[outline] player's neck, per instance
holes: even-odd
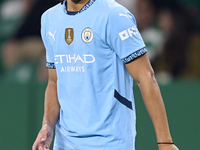
[[[70,0],[67,0],[66,6],[67,5],[66,7],[68,11],[80,11],[81,9],[89,0],[82,0],[78,3],[75,3]]]

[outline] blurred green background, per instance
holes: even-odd
[[[171,132],[174,142],[178,146],[180,150],[198,150],[200,138],[200,15],[199,11],[200,5],[200,0],[137,0],[133,7],[132,11],[137,19],[138,25],[148,50],[149,54],[152,54],[151,62],[154,68],[157,79],[159,83],[164,100]],[[41,127],[43,114],[44,93],[47,83],[47,70],[45,67],[45,51],[39,33],[41,13],[46,9],[59,2],[55,0],[0,0],[0,128],[0,149],[5,150],[30,150],[35,139]],[[136,150],[157,150],[156,139],[152,123],[144,105],[137,84],[134,89],[137,117],[137,127]],[[122,0],[116,0],[130,7],[129,3]],[[162,50],[157,49],[160,45],[162,43]],[[32,28],[37,26],[37,31]],[[144,20],[151,20],[148,22],[144,22]],[[26,30],[26,26],[31,27]],[[137,15],[142,13],[143,16]],[[37,20],[33,20],[37,16]],[[32,30],[34,31],[28,34]]]
[[[31,82],[24,84],[20,84],[9,82],[7,82],[0,80],[0,92],[1,90],[0,99],[0,126],[1,124],[0,133],[0,143],[1,149],[6,150],[30,150],[33,143],[41,126],[42,119],[43,113],[43,100],[46,83]],[[200,133],[200,81],[175,81],[170,84],[166,85],[160,85],[161,90],[164,100],[167,112],[171,133],[174,141],[180,150],[195,150],[199,149]],[[155,150],[159,148],[157,148],[156,139],[153,127],[149,116],[146,110],[141,97],[140,92],[137,86],[134,86],[137,117],[137,127],[136,150]]]

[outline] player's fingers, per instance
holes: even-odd
[[[36,150],[36,145],[34,143],[32,146],[32,150]]]
[[[49,150],[50,144],[46,143],[44,145],[44,150]]]
[[[41,142],[43,142],[47,140],[47,134],[48,134],[46,130],[43,130],[43,132],[41,132]]]
[[[46,136],[44,135],[43,137],[42,134],[39,133],[32,147],[32,150],[36,150],[36,148],[40,146],[40,144],[44,142],[46,140]]]
[[[32,147],[32,150],[37,150],[35,149],[39,146],[40,142],[40,139],[37,138]]]
[[[44,147],[40,146],[39,145],[38,150],[46,150],[42,148]]]
[[[45,134],[41,139],[41,142],[45,142],[47,138]]]

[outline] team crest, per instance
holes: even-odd
[[[73,42],[74,38],[74,29],[72,28],[66,28],[65,31],[65,40],[68,45],[69,45]]]
[[[86,43],[90,43],[92,41],[93,37],[93,30],[92,32],[91,28],[87,28],[83,30],[82,35],[82,40]]]

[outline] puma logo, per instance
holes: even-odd
[[[49,35],[52,36],[52,37],[55,42],[55,37],[54,37],[57,31],[53,32],[55,33],[53,35],[49,30]]]

